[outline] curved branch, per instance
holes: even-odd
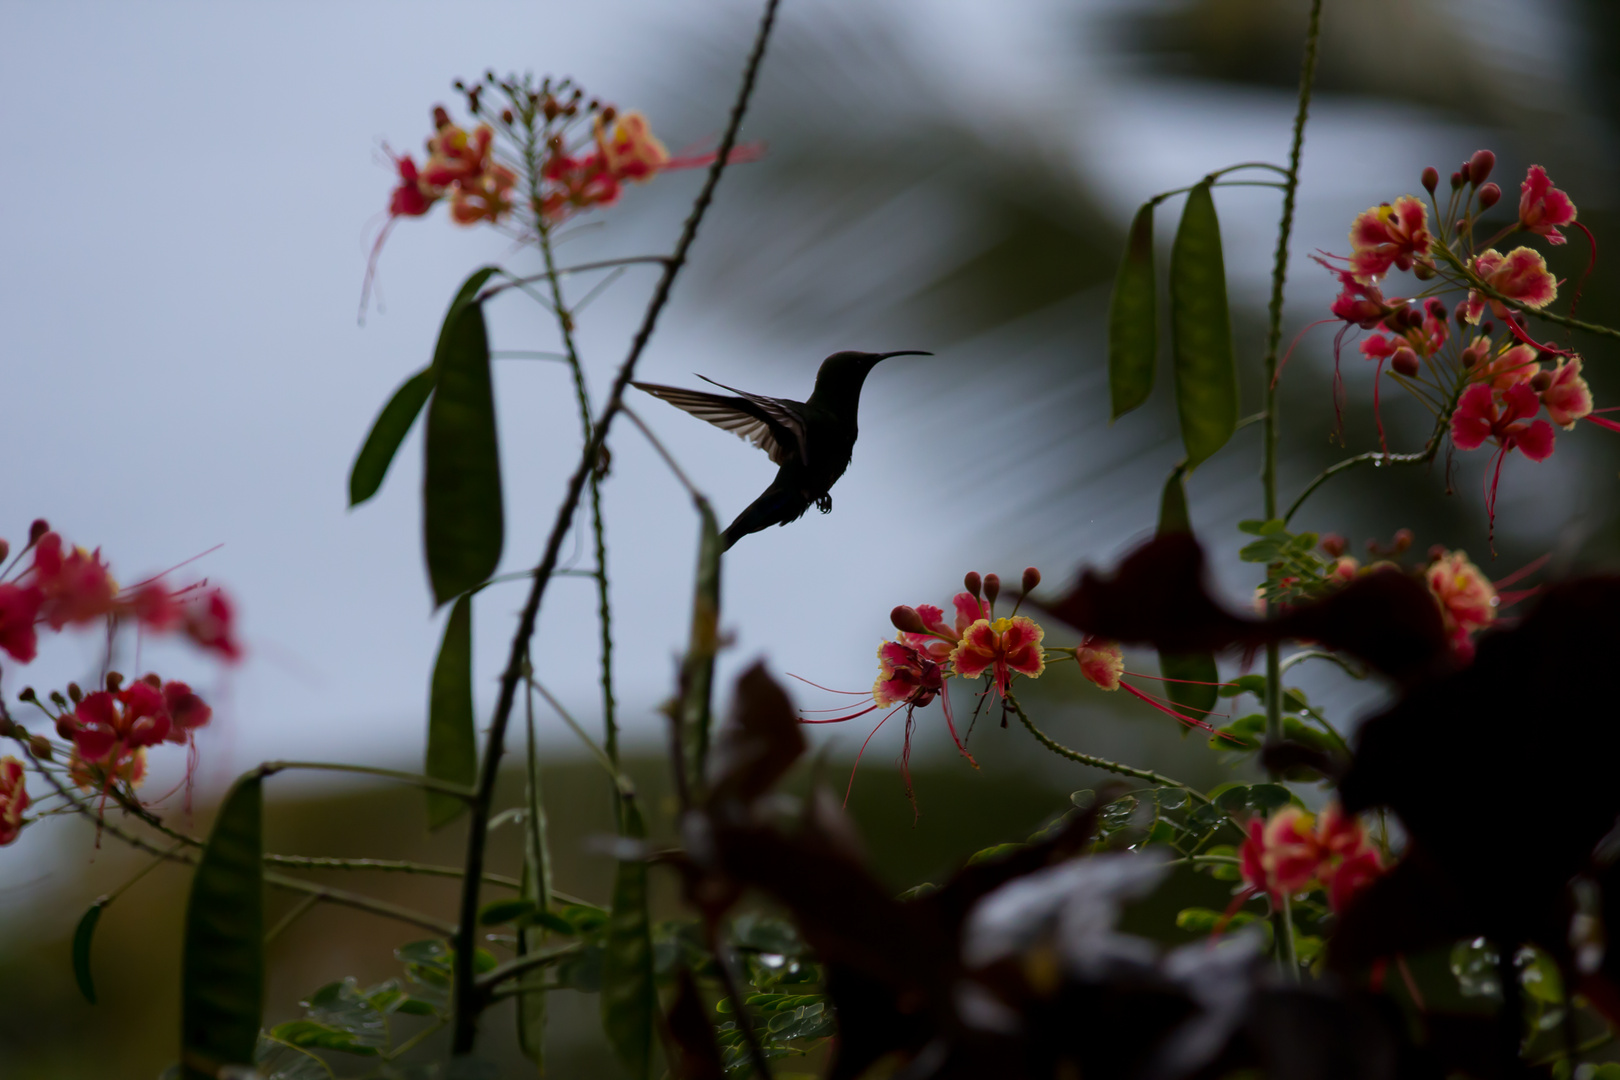
[[[1006,700],[1023,724],[1042,746],[1062,757],[1080,764],[1141,780],[1157,786],[1172,787],[1185,791],[1189,796],[1204,804],[1213,805],[1207,796],[1186,784],[1151,770],[1140,769],[1071,749],[1055,741],[1035,726],[1025,713],[1014,695],[1009,692],[1006,696]]]

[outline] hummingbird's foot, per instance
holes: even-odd
[[[832,506],[832,501],[829,494],[824,494],[816,499],[815,504],[822,514],[830,513]]]

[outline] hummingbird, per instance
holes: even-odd
[[[707,382],[730,392],[731,396],[648,383],[632,383],[638,388],[763,449],[780,470],[770,486],[724,530],[723,549],[729,549],[742,537],[773,525],[783,526],[798,519],[814,504],[823,514],[831,511],[830,489],[848,468],[856,440],[859,396],[866,377],[880,361],[899,355],[934,355],[917,349],[883,353],[843,351],[830,355],[820,365],[811,397],[803,402],[748,393],[699,375]]]

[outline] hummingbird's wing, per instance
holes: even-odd
[[[654,384],[635,382],[634,386],[722,429],[733,433],[765,451],[773,463],[781,465],[795,449],[804,460],[805,440],[802,419],[785,406],[798,404],[738,392],[735,398],[705,392]]]

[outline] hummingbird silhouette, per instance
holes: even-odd
[[[932,354],[918,349],[884,353],[841,351],[828,356],[819,367],[812,395],[804,402],[753,394],[698,376],[735,396],[639,382],[632,385],[716,426],[733,433],[765,451],[780,470],[770,486],[729,525],[722,535],[724,549],[730,549],[740,538],[773,525],[783,526],[800,518],[814,504],[823,514],[831,511],[830,489],[849,465],[858,433],[857,418],[860,392],[868,374],[881,361],[895,356]]]

